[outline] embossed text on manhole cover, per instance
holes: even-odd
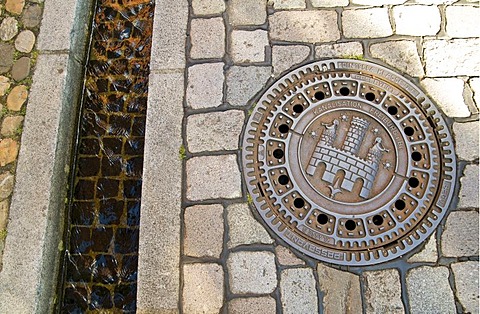
[[[243,146],[244,177],[257,211],[269,227],[286,242],[307,255],[328,262],[344,265],[370,265],[393,259],[413,249],[431,234],[444,216],[452,196],[455,180],[455,156],[450,133],[439,111],[419,88],[393,71],[369,62],[354,60],[335,59],[312,63],[286,74],[265,92],[253,110],[244,133]]]

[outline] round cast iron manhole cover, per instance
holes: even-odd
[[[342,265],[370,265],[390,260],[412,250],[431,234],[444,216],[453,194],[456,172],[456,163],[452,140],[447,126],[439,111],[419,88],[393,71],[372,63],[355,60],[335,59],[311,63],[286,74],[265,92],[252,112],[245,130],[243,142],[243,156],[244,176],[257,211],[269,227],[282,239],[300,251],[319,260]]]

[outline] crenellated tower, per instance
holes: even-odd
[[[363,140],[364,136],[369,125],[369,121],[357,117],[353,117],[346,137],[342,147],[342,150],[352,153],[353,155],[357,155]]]

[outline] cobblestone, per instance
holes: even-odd
[[[280,288],[283,313],[286,314],[309,313],[316,313],[318,310],[318,304],[315,280],[312,269],[306,268],[296,268],[294,269],[286,269],[281,272]]]
[[[348,6],[349,2],[348,0],[311,0],[312,6],[315,7],[339,7]]]
[[[337,15],[335,11],[327,11],[320,10],[316,11],[287,11],[277,12],[270,16],[269,15],[270,31],[270,36],[272,40],[318,43],[333,41],[338,40],[340,37],[337,21]]]
[[[478,291],[479,283],[479,270],[478,261],[470,261],[466,262],[455,263],[451,265],[454,275],[455,280],[456,294],[466,313],[477,314],[479,313],[479,289]]]
[[[8,172],[7,172],[0,175],[0,200],[4,200],[10,196],[13,190],[14,182],[14,176]]]
[[[352,4],[365,5],[370,6],[374,6],[393,5],[402,4],[406,2],[408,0],[352,0]]]
[[[338,313],[355,314],[362,308],[362,304],[359,279],[357,275],[352,274],[348,272],[340,271],[329,267],[319,263],[317,269],[319,280],[319,285],[320,289],[323,294],[323,309],[324,313]]]
[[[275,264],[275,257],[273,253],[267,252],[238,252],[230,254],[227,262],[229,273],[229,277],[230,289],[232,293],[239,294],[253,293],[256,294],[268,294],[273,292],[277,285],[277,278]]]
[[[254,218],[248,205],[243,203],[233,204],[227,207],[227,218],[229,229],[229,240],[227,244],[228,248],[232,248],[237,246],[258,243],[268,244],[273,243],[273,241],[264,227]]]
[[[12,136],[16,134],[16,132],[19,132],[24,118],[23,116],[8,116],[10,117],[5,117],[3,121],[1,126],[1,130],[0,134],[3,136]]]
[[[228,70],[226,75],[227,83],[227,101],[233,106],[244,106],[248,105],[248,101],[261,91],[264,86],[271,75],[271,67],[261,67],[253,66],[243,67],[233,66]]]
[[[371,8],[367,9],[349,10],[342,11],[342,22],[344,35],[348,38],[365,38],[384,37],[392,35],[393,31],[389,19],[387,8]],[[371,22],[375,20],[375,24]]]
[[[463,80],[458,78],[426,78],[420,82],[422,86],[435,102],[444,112],[448,117],[466,117],[470,116],[470,111],[464,100],[463,93],[465,84]]]
[[[479,158],[479,153],[477,149],[472,149],[472,147],[479,147],[479,121],[463,123],[453,123],[453,132],[455,136],[455,151],[459,159],[470,161]]]
[[[455,211],[450,213],[447,218],[441,240],[442,252],[444,256],[452,257],[471,256],[478,255],[479,251],[478,249],[479,245],[478,232],[479,234],[479,213],[474,211],[465,212],[461,211]]]
[[[412,269],[407,273],[407,290],[410,302],[410,309],[412,314],[441,313],[456,313],[455,303],[452,290],[451,290],[448,279],[449,277],[449,270],[445,267],[434,267],[425,266]]]
[[[415,262],[436,262],[438,258],[437,245],[436,236],[435,238],[435,233],[428,239],[427,239],[426,243],[423,249],[408,259],[408,262],[412,263]]]
[[[310,48],[306,46],[299,45],[295,45],[283,46],[275,45],[272,49],[272,63],[274,75],[278,76],[278,75],[305,60],[309,56],[310,52]]]
[[[30,62],[31,62],[30,58],[26,57],[21,57],[21,58],[15,61],[11,70],[11,74],[12,78],[16,81],[20,81],[24,79],[29,75],[30,71]]]
[[[217,58],[222,58],[225,52],[225,28],[223,18],[219,17],[220,18],[202,19],[193,19],[191,22],[191,43],[192,45],[190,55],[194,59]]]
[[[5,17],[1,23],[0,26],[0,39],[4,41],[8,41],[15,37],[17,35],[18,31],[18,24],[16,19],[12,17]]]
[[[200,205],[189,207],[185,210],[185,224],[184,247],[185,255],[197,257],[212,257],[219,258],[222,251],[224,227],[223,220],[223,206],[216,204],[214,205]]]
[[[7,106],[9,110],[14,111],[20,111],[28,96],[28,92],[27,87],[23,85],[19,85],[14,87],[9,94],[7,98]]]
[[[472,6],[447,6],[446,9],[446,31],[449,36],[454,37],[480,37],[480,31],[478,27],[478,16],[480,16],[480,8]]]
[[[275,248],[276,255],[279,263],[280,264],[286,266],[290,266],[305,265],[305,262],[299,258],[294,255],[289,249],[283,246],[279,245]]]
[[[8,78],[4,76],[0,76],[0,96],[4,96],[7,91],[10,87],[11,86],[10,82]]]
[[[276,314],[276,303],[274,298],[268,297],[255,297],[253,298],[239,298],[231,300],[228,305],[228,314],[258,314],[260,313],[265,314]]]
[[[197,157],[189,159],[186,164],[187,182],[187,190],[186,194],[188,199],[193,200],[201,200],[221,198],[236,198],[241,197],[241,178],[240,173],[236,159],[236,155],[222,155],[218,156],[211,156]],[[201,184],[207,182],[209,184]]]
[[[200,64],[191,66],[188,70],[188,79],[186,93],[186,98],[187,106],[196,109],[215,107],[221,105],[223,97],[223,91],[224,75],[223,71],[224,63],[208,63],[206,64]]]
[[[401,292],[400,277],[398,272],[396,269],[377,271],[369,271],[364,273],[365,287],[366,314],[380,314],[384,313],[395,314],[400,314],[405,313],[401,297]]]
[[[348,43],[330,44],[322,45],[315,47],[315,58],[340,58],[358,56],[363,56],[363,48],[360,42],[349,42]]]
[[[447,5],[457,1],[455,0],[413,0],[414,3],[421,4],[428,4],[426,5],[433,4],[438,5],[443,4]]]
[[[396,27],[396,33],[402,35],[409,35],[418,36],[433,35],[437,34],[440,28],[441,19],[439,9],[434,6],[412,5],[406,6],[397,6],[392,9]]]
[[[460,186],[459,201],[458,208],[477,207],[478,209],[479,203],[479,165],[466,165],[464,172],[464,176],[460,180]]]
[[[219,14],[225,11],[225,4],[224,0],[192,0],[192,4],[193,12],[196,15],[208,15]]]
[[[477,106],[477,110],[480,106],[480,78],[471,78],[469,82],[469,84],[473,93],[473,98]]]
[[[6,0],[5,7],[6,10],[11,13],[15,15],[19,15],[21,14],[25,4],[25,0]]]
[[[218,313],[223,305],[223,294],[224,278],[222,266],[215,264],[188,264],[184,266],[184,278],[183,301],[184,313]]]
[[[14,58],[14,48],[12,45],[5,43],[0,42],[0,54],[3,58],[0,58],[0,74],[2,74],[8,72],[13,64]]]
[[[417,50],[415,42],[406,40],[401,40],[399,41],[393,41],[375,44],[370,45],[370,51],[373,57],[378,58],[395,68],[412,76],[422,77],[424,74],[423,68]]]
[[[244,25],[261,25],[265,23],[267,15],[266,8],[266,0],[231,0],[227,2],[229,5],[228,7],[229,23],[235,26]]]
[[[19,147],[19,146],[18,142],[14,140],[9,138],[5,138],[5,139],[0,140],[0,166],[2,167],[15,161],[18,155]]]
[[[186,134],[189,151],[193,153],[205,151],[234,150],[238,148],[239,137],[244,123],[244,115],[243,111],[235,110],[230,110],[223,112],[215,112],[204,114],[199,114],[188,116],[187,121]]]
[[[234,30],[231,35],[231,56],[234,63],[244,63],[261,62],[265,61],[266,48],[269,44],[268,37],[268,32],[261,30],[250,31]]]
[[[480,45],[480,38],[476,38],[472,39],[434,40],[427,40],[424,44],[424,56],[427,76],[458,76],[463,75],[472,76],[476,76],[480,75],[480,63],[476,61],[480,59],[480,52],[478,48]]]
[[[273,3],[274,10],[291,9],[301,9],[306,7],[306,5],[305,0],[270,0],[269,2]]]
[[[18,51],[26,53],[30,53],[34,46],[36,37],[35,36],[33,32],[29,30],[25,30],[25,31],[20,32],[15,41],[15,47]]]
[[[8,220],[9,202],[8,200],[4,200],[0,202],[0,231],[4,231],[7,226]]]
[[[42,14],[42,10],[39,4],[29,4],[25,9],[25,10],[22,15],[21,20],[21,21],[25,27],[29,28],[33,28],[37,27],[40,23]]]

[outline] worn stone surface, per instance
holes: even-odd
[[[286,266],[306,265],[305,264],[305,262],[299,258],[294,255],[289,249],[283,246],[279,245],[275,248],[276,255],[279,263],[280,264]]]
[[[4,96],[7,91],[10,87],[11,86],[10,81],[8,78],[9,77],[1,76],[0,77],[0,96]]]
[[[448,268],[443,266],[435,267],[424,266],[412,269],[407,273],[406,284],[407,282],[407,291],[410,303],[410,309],[412,314],[429,313],[456,313],[454,297],[448,281],[449,273]]]
[[[5,117],[2,123],[1,128],[1,132],[0,132],[2,136],[12,136],[16,134],[19,130],[21,126],[24,119],[24,117],[22,116],[8,116],[10,117]]]
[[[465,311],[474,314],[478,314],[479,312],[479,265],[478,261],[470,261],[466,262],[454,263],[450,265],[454,274],[455,282],[456,294]]]
[[[318,313],[318,304],[315,280],[312,269],[308,268],[295,268],[293,269],[286,269],[281,272],[280,287],[282,307],[285,314],[310,313]]]
[[[217,264],[185,264],[184,269],[183,307],[184,313],[196,313],[200,314],[207,313],[218,313],[223,304],[223,297],[224,293],[223,289],[224,283],[224,279],[223,270],[221,266]]]
[[[268,38],[268,34],[265,30],[246,31],[238,30],[234,30],[231,35],[231,56],[234,63],[244,63],[261,62],[265,61],[265,56],[266,48],[269,44]]]
[[[312,6],[317,7],[337,7],[348,6],[349,2],[348,0],[311,0]]]
[[[271,67],[261,67],[253,66],[243,67],[233,66],[227,70],[226,78],[227,82],[227,97],[226,99],[229,104],[233,106],[244,106],[248,105],[248,101],[261,91],[270,77],[271,73]]]
[[[472,78],[469,80],[469,84],[473,93],[473,98],[476,104],[477,108],[477,110],[480,106],[480,78]]]
[[[394,34],[389,20],[387,8],[370,8],[368,9],[348,10],[342,11],[342,22],[344,35],[348,38],[365,38],[384,37]],[[371,22],[375,20],[375,24]]]
[[[393,5],[402,4],[406,2],[408,0],[351,0],[352,4],[374,6]]]
[[[6,198],[10,196],[13,190],[14,180],[14,176],[8,172],[7,172],[0,175],[0,200],[4,200]]]
[[[27,6],[24,11],[21,18],[21,21],[25,27],[29,28],[33,28],[37,27],[40,23],[42,15],[42,10],[40,5],[34,4],[30,4],[32,5]]]
[[[437,4],[435,5],[444,4],[450,4],[454,2],[456,2],[456,0],[414,0],[411,2],[419,4]]]
[[[268,294],[274,291],[277,285],[277,278],[275,264],[275,257],[273,253],[267,252],[260,252],[240,251],[242,252],[231,253],[227,261],[227,264],[229,272],[229,279],[230,289],[232,293],[239,294],[253,293],[256,294]]]
[[[261,25],[265,23],[267,14],[266,9],[267,0],[229,0],[228,3],[228,9],[229,23],[234,26],[243,25]]]
[[[398,271],[395,269],[390,269],[388,270],[364,272],[363,277],[365,284],[365,290],[366,314],[381,314],[386,313],[397,314],[401,314],[405,313],[404,307],[402,303],[400,277]]]
[[[0,202],[0,231],[2,231],[6,229],[8,222],[8,218],[9,202],[8,200],[4,200]]]
[[[186,91],[186,98],[187,106],[196,109],[214,107],[221,105],[223,96],[223,90],[224,76],[223,71],[224,63],[208,63],[206,64],[200,64],[194,65],[188,68],[188,79]]]
[[[222,251],[224,227],[223,220],[223,206],[217,204],[212,205],[200,205],[189,207],[185,210],[184,219],[185,223],[184,246],[184,251],[185,255],[197,257],[212,257],[219,258]]]
[[[186,168],[187,189],[186,194],[188,199],[193,200],[201,200],[223,198],[228,198],[228,199],[241,197],[241,179],[240,172],[238,167],[236,155],[221,155],[217,156],[208,156],[191,158],[187,161]]]
[[[219,14],[225,11],[225,1],[223,0],[192,0],[192,4],[193,12],[196,15],[202,15]]]
[[[5,7],[6,10],[11,13],[16,15],[20,15],[21,14],[25,4],[25,0],[6,0]]]
[[[231,300],[228,304],[228,314],[256,314],[260,313],[265,314],[276,314],[276,304],[275,300],[271,297],[267,296],[268,297],[239,298]]]
[[[455,211],[450,213],[446,221],[442,236],[441,245],[443,255],[450,257],[473,256],[478,255],[479,249],[479,241],[478,237],[479,229],[479,213],[475,211]]]
[[[480,52],[478,48],[480,45],[480,38],[473,38],[471,39],[435,40],[428,40],[424,42],[424,56],[426,68],[426,74],[429,76],[457,76],[461,75],[474,76],[480,75],[480,63],[476,61],[480,59]]]
[[[479,158],[479,153],[478,149],[472,149],[472,147],[479,147],[479,124],[478,120],[473,122],[463,123],[453,123],[453,131],[455,138],[455,151],[459,159],[470,161]]]
[[[274,45],[272,49],[272,61],[273,71],[276,76],[289,69],[293,66],[305,60],[309,56],[310,52],[309,46],[295,45],[284,46]]]
[[[479,204],[479,165],[466,165],[464,172],[464,176],[460,178],[460,182],[461,186],[459,196],[460,199],[458,205],[459,208],[476,207],[478,208]]]
[[[418,54],[416,44],[414,41],[404,40],[392,41],[370,45],[370,51],[373,57],[378,58],[395,68],[412,76],[423,77],[424,74],[423,67]]]
[[[478,18],[480,15],[480,8],[469,5],[467,6],[447,6],[445,10],[446,18],[447,22],[446,25],[446,31],[449,36],[454,37],[480,37],[480,31],[478,25]]]
[[[22,52],[27,53],[31,52],[35,43],[36,38],[33,32],[29,30],[25,30],[25,31],[20,32],[15,41],[15,47],[18,51]]]
[[[27,87],[23,85],[19,85],[19,86],[14,87],[9,94],[7,98],[7,106],[9,110],[16,111],[20,111],[20,110],[22,106],[25,102],[28,96],[28,92]]]
[[[327,11],[319,10],[317,11],[285,11],[277,12],[270,16],[269,15],[270,33],[270,38],[274,40],[290,41],[295,42],[303,42],[318,43],[334,41],[340,38],[340,34],[337,22],[337,15],[335,11]]]
[[[233,204],[227,207],[227,218],[229,229],[229,239],[227,246],[231,248],[241,245],[246,245],[256,243],[261,243],[268,244],[273,243],[273,241],[263,226],[254,218],[248,205],[244,203],[239,203],[237,204]]]
[[[396,34],[405,35],[421,36],[437,34],[440,29],[441,18],[439,9],[434,6],[412,5],[406,6],[395,6],[393,9],[393,14],[396,27]]]
[[[337,313],[356,314],[362,308],[362,304],[360,288],[359,277],[351,273],[337,270],[319,263],[317,267],[318,277],[320,290],[323,294],[323,307],[324,313]]]
[[[189,152],[229,150],[234,150],[238,148],[239,137],[243,127],[244,121],[244,115],[243,111],[235,110],[229,110],[224,112],[215,112],[204,114],[200,114],[192,115],[187,118],[187,125],[186,132]]]
[[[0,166],[4,166],[15,161],[17,157],[19,148],[19,146],[18,142],[12,139],[8,138],[0,140]]]
[[[214,58],[222,58],[225,52],[225,28],[223,18],[219,17],[218,18],[204,19],[193,19],[191,22],[191,30],[190,34],[192,47],[191,48],[190,56],[195,59]]]
[[[269,3],[273,3],[273,5],[274,9],[278,10],[287,9],[301,9],[306,7],[306,5],[305,0],[270,0]]]
[[[363,48],[360,42],[347,42],[349,43],[330,44],[320,45],[315,48],[315,58],[323,58],[332,57],[339,58],[359,56],[363,56]]]
[[[0,74],[2,74],[8,72],[13,64],[14,58],[14,48],[12,45],[0,42],[0,54],[3,58],[0,58]]]
[[[436,262],[438,258],[437,245],[436,237],[435,236],[435,232],[430,238],[426,240],[426,243],[423,249],[419,252],[408,259],[408,262]]]
[[[421,81],[422,86],[435,102],[444,112],[448,117],[466,117],[470,116],[470,111],[464,100],[463,93],[465,84],[463,80],[458,78],[426,78]]]
[[[26,57],[21,57],[21,58],[15,61],[12,68],[11,73],[12,78],[16,81],[20,81],[28,77],[28,76],[30,72],[30,58]]]
[[[5,17],[1,23],[0,26],[0,39],[4,41],[8,41],[15,37],[17,35],[18,31],[18,23],[16,19],[12,17]]]

